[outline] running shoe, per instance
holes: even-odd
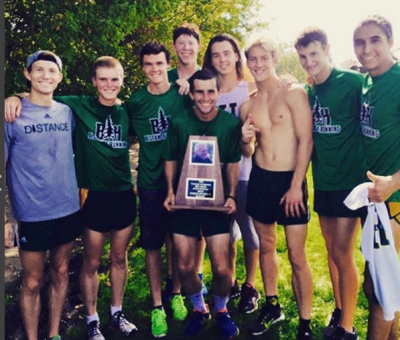
[[[55,335],[55,336],[45,339],[47,340],[61,340],[61,336],[60,335]]]
[[[155,308],[151,313],[151,321],[152,325],[151,329],[152,331],[152,335],[156,338],[166,337],[168,330],[168,326],[166,320],[166,314],[164,310],[165,309],[161,309]]]
[[[105,340],[105,339],[100,330],[100,325],[99,321],[94,320],[87,325],[86,334],[86,339],[89,340]]]
[[[313,340],[313,334],[311,328],[308,326],[303,326],[299,325],[298,329],[297,336],[296,340]]]
[[[251,285],[248,283],[246,283],[242,285],[240,296],[240,299],[238,308],[240,313],[250,314],[258,309],[258,302],[260,299],[260,295],[258,291]]]
[[[260,335],[268,330],[272,325],[285,319],[285,317],[281,309],[279,304],[273,307],[267,304],[262,308],[262,309],[257,319],[250,327],[250,332],[254,335]]]
[[[333,340],[334,334],[337,326],[338,326],[341,315],[341,309],[337,308],[336,307],[332,313],[331,318],[328,325],[327,325],[323,331],[323,336],[325,340]]]
[[[124,315],[121,311],[118,311],[111,316],[109,316],[109,324],[112,328],[119,329],[121,333],[125,336],[128,336],[134,333],[138,330],[136,326],[132,323],[127,320]]]
[[[353,332],[349,332],[340,326],[337,326],[335,331],[333,339],[336,340],[357,340],[359,339],[358,334],[355,328],[353,326]]]
[[[231,339],[239,334],[239,329],[235,323],[231,318],[228,311],[224,311],[226,312],[217,312],[215,315],[215,319],[220,328],[222,335],[225,339]]]
[[[188,312],[183,299],[182,295],[178,294],[180,295],[174,295],[171,301],[171,306],[173,313],[173,318],[180,321],[185,320],[187,316]]]
[[[237,280],[235,279],[234,285],[231,288],[229,296],[229,299],[235,298],[239,296],[240,296],[240,288]]]
[[[206,310],[205,312],[194,310],[192,317],[188,325],[185,330],[185,335],[190,337],[195,335],[198,334],[205,324],[211,317],[209,310],[208,305],[206,305]]]

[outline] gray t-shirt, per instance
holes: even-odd
[[[22,102],[22,109],[20,117],[12,124],[5,123],[5,158],[7,182],[12,207],[15,218],[19,221],[32,222],[49,220],[63,217],[71,214],[79,210],[79,201],[73,154],[73,137],[74,121],[73,114],[69,107],[63,104],[53,101],[50,107],[36,105],[24,98]]]

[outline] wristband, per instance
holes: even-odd
[[[236,202],[236,198],[234,196],[230,195],[229,195],[225,198],[227,199],[232,198],[230,199],[234,200],[235,204]]]

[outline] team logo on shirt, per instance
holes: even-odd
[[[111,115],[103,122],[105,123],[100,122],[96,122],[95,127],[95,132],[88,132],[88,139],[105,143],[113,148],[127,148],[129,144],[125,141],[122,141],[122,125],[114,125],[112,120]]]
[[[324,134],[336,134],[341,132],[341,125],[331,125],[331,118],[330,111],[328,107],[322,107],[320,101],[316,95],[314,106],[312,107],[313,117],[313,132]]]
[[[152,134],[144,136],[145,142],[153,142],[165,140],[167,139],[167,134],[170,122],[170,116],[166,116],[164,111],[160,106],[158,112],[158,117],[149,119],[149,121],[151,128]]]
[[[236,111],[237,103],[230,103],[227,105],[225,104],[219,105],[219,109],[220,107],[221,109],[231,113],[231,114],[236,115]],[[229,105],[229,109],[227,108]]]
[[[388,240],[383,226],[378,216],[378,220],[377,224],[374,225],[374,232],[375,230],[374,237],[374,249],[379,249],[383,246],[389,246],[390,244],[389,240]]]
[[[362,128],[362,132],[364,136],[375,139],[379,138],[380,134],[380,131],[372,128],[372,118],[374,111],[374,107],[369,105],[370,101],[370,97],[368,95],[368,97],[362,105],[361,104],[360,119]]]

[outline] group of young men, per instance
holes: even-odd
[[[127,336],[138,330],[121,312],[128,270],[127,250],[137,212],[129,165],[128,127],[132,128],[140,144],[137,189],[139,198],[140,242],[146,253],[146,267],[153,304],[151,319],[153,337],[165,337],[169,331],[163,303],[170,302],[175,320],[185,320],[188,314],[181,292],[181,285],[194,310],[185,331],[186,337],[198,334],[211,315],[204,298],[206,291],[201,277],[205,243],[210,256],[212,273],[213,314],[224,338],[232,338],[240,334],[227,309],[228,298],[240,295],[239,312],[251,313],[257,310],[260,295],[255,286],[256,270],[260,262],[266,302],[249,330],[254,335],[260,335],[285,317],[278,299],[278,265],[276,249],[276,224],[284,224],[292,276],[293,288],[299,313],[297,340],[313,339],[311,324],[313,285],[305,248],[310,213],[308,208],[306,174],[311,159],[315,192],[314,209],[318,214],[328,253],[328,261],[336,307],[324,332],[324,339],[346,340],[359,339],[353,324],[358,292],[358,275],[354,259],[354,247],[363,211],[351,211],[342,203],[350,191],[368,177],[373,182],[369,195],[372,202],[387,201],[397,249],[400,243],[399,207],[400,203],[400,119],[399,66],[390,53],[393,42],[391,26],[383,17],[375,16],[361,22],[354,33],[354,48],[359,61],[370,72],[366,78],[357,73],[332,67],[329,61],[329,46],[325,32],[318,28],[308,28],[300,34],[295,44],[301,64],[313,81],[304,89],[298,84],[283,85],[275,70],[278,62],[278,46],[270,40],[256,40],[245,49],[247,66],[255,82],[244,81],[242,57],[238,43],[229,34],[220,34],[211,39],[206,50],[202,70],[197,63],[201,35],[196,25],[186,23],[174,30],[173,45],[179,61],[177,68],[170,70],[170,53],[164,45],[156,42],[147,43],[141,50],[140,63],[149,83],[121,106],[116,103],[123,81],[123,68],[117,59],[102,56],[94,63],[92,81],[98,92],[97,98],[84,96],[52,97],[62,77],[61,59],[49,51],[38,51],[28,58],[25,76],[30,83],[30,94],[21,101],[14,96],[6,100],[6,154],[7,179],[14,214],[19,222],[19,242],[24,275],[21,291],[21,308],[28,339],[37,340],[40,305],[39,293],[47,249],[51,268],[49,339],[59,339],[59,324],[68,284],[68,259],[83,225],[84,261],[80,278],[82,294],[87,313],[87,340],[103,340],[97,311],[98,271],[106,233],[111,237],[111,293],[110,324]],[[190,135],[216,136],[224,181],[227,212],[178,210],[172,214],[177,184]],[[366,274],[365,287],[370,309],[368,340],[398,339],[398,318],[386,322],[374,297],[371,281]],[[243,236],[246,279],[240,290],[236,277],[236,242]],[[163,300],[161,249],[166,241],[169,245],[169,290]],[[77,187],[89,190],[80,210]],[[384,91],[391,98],[381,98]]]

